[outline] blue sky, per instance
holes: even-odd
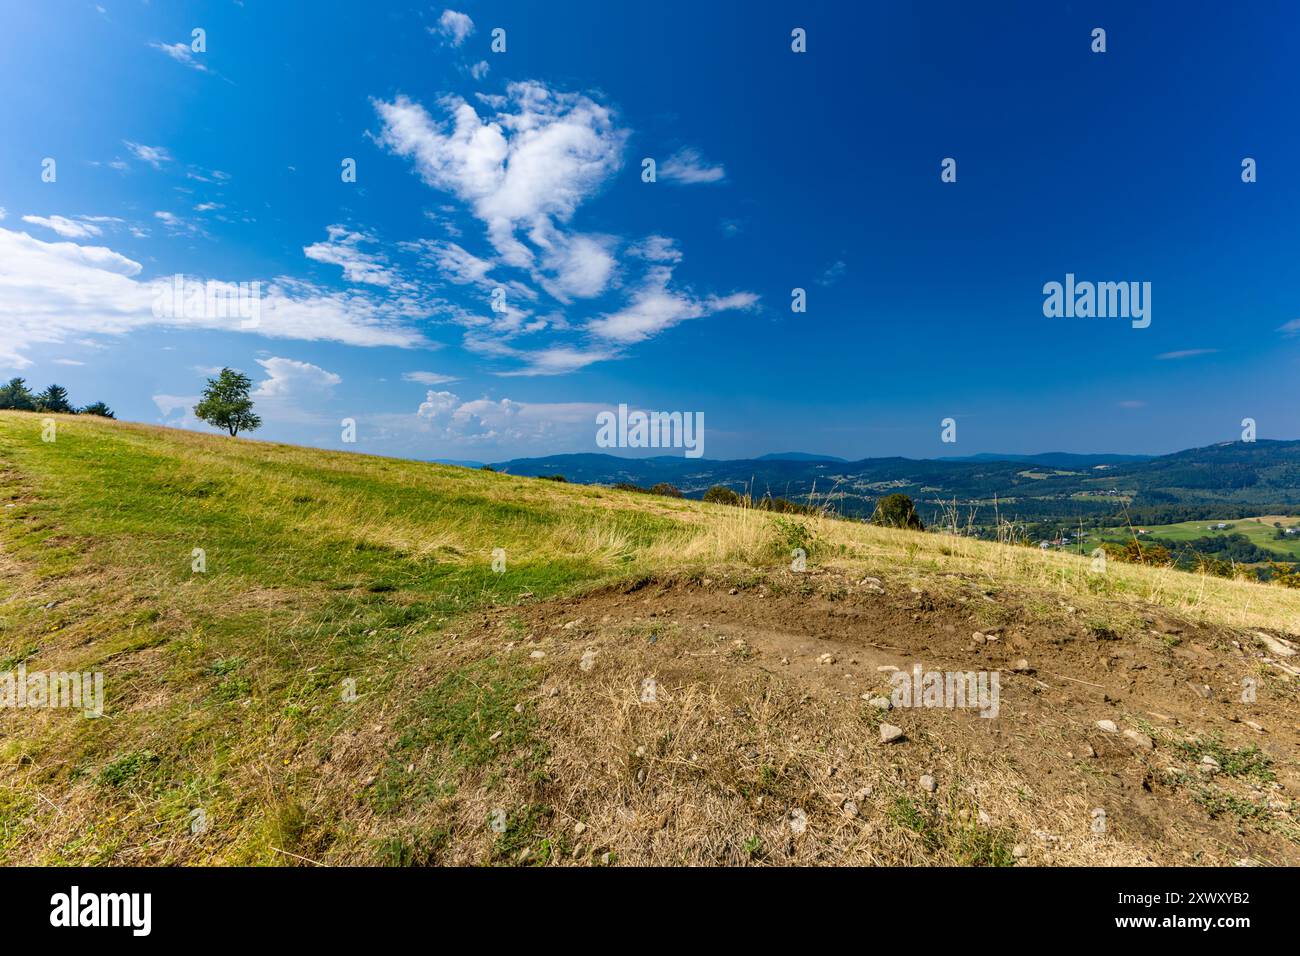
[[[705,413],[707,458],[803,449],[854,458],[1058,450],[1158,453],[1240,437],[1242,417],[1257,419],[1260,438],[1300,438],[1297,227],[1300,132],[1289,103],[1300,71],[1300,14],[1286,4],[1180,5],[985,3],[554,2],[415,4],[6,1],[0,41],[0,330],[0,375],[64,383],[77,401],[107,400],[122,418],[204,428],[187,413],[210,370],[227,364],[251,375],[266,425],[255,437],[392,455],[483,460],[597,449],[595,413],[614,406]],[[1139,330],[1122,318],[1045,318],[1042,285],[1070,273],[1082,280],[1151,282],[1151,326]],[[174,276],[262,284],[258,327],[221,315],[161,317],[153,308],[155,282]],[[941,420],[957,420],[957,444],[941,443]],[[357,443],[342,443],[342,418],[357,420]],[[790,311],[793,288],[807,290],[807,312]],[[807,30],[807,53],[791,51],[793,28]],[[941,161],[957,160],[957,182],[941,182]],[[1093,28],[1106,29],[1106,53],[1091,52]],[[1257,161],[1257,182],[1242,182],[1243,158]],[[657,182],[642,182],[644,158],[656,159]],[[356,160],[356,182],[340,176],[344,158]],[[505,29],[505,52],[490,49],[495,28]],[[42,181],[44,159],[55,159],[55,181]]]

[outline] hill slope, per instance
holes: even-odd
[[[1295,670],[1289,642],[1300,626],[1300,591],[1113,563],[1100,574],[1069,555],[589,488],[450,467],[296,448],[75,417],[58,417],[57,440],[43,443],[39,416],[0,412],[0,672],[102,671],[106,688],[102,718],[56,709],[0,709],[0,862],[5,863],[867,863],[901,864],[1298,862]],[[960,708],[877,708],[892,671],[999,673],[997,716]],[[881,723],[897,725],[905,740],[881,744]],[[790,570],[793,549],[808,553],[807,572]],[[1241,701],[1242,679],[1256,681],[1257,699]]]

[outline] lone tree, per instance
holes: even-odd
[[[909,496],[899,493],[893,493],[879,500],[871,520],[872,524],[891,527],[924,530],[924,525],[915,510],[914,505]]]
[[[53,413],[75,414],[75,409],[68,400],[68,391],[63,387],[56,384],[51,384],[34,398],[38,411]]]
[[[249,396],[252,383],[248,376],[228,368],[223,368],[217,377],[208,380],[199,404],[195,406],[194,413],[200,419],[216,427],[224,428],[232,438],[242,431],[252,431],[261,426],[261,418],[252,412],[253,403]]]
[[[36,399],[26,385],[25,379],[18,377],[14,377],[7,384],[0,386],[0,409],[8,409],[28,411],[36,411]]]

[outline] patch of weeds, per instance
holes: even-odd
[[[435,866],[440,863],[442,855],[451,843],[451,831],[446,828],[431,828],[412,832],[405,835],[389,837],[377,843],[375,854],[377,865],[389,867],[416,867]]]
[[[1260,822],[1269,820],[1269,811],[1265,806],[1253,803],[1217,788],[1201,787],[1194,792],[1193,799],[1212,819],[1225,815],[1231,815],[1242,821]]]
[[[0,672],[12,671],[40,651],[38,645],[27,645],[20,650],[0,660]]]
[[[251,696],[251,680],[237,673],[245,666],[245,659],[240,655],[216,660],[209,668],[209,673],[221,679],[211,695],[217,700],[226,701],[241,700]]]
[[[101,770],[97,779],[101,785],[122,788],[129,784],[146,772],[156,767],[160,758],[150,750],[130,751],[112,761]]]
[[[819,546],[819,540],[814,530],[803,522],[782,516],[772,518],[773,539],[773,548],[777,553],[777,557],[783,560],[789,558],[795,549],[801,549],[807,558],[813,557]]]
[[[762,840],[759,836],[755,835],[745,840],[742,845],[742,849],[747,857],[752,860],[759,860],[763,858],[764,853]]]
[[[301,852],[304,848],[305,840],[308,824],[307,813],[299,803],[291,799],[284,799],[268,808],[262,823],[262,838],[266,845],[274,850],[293,852]],[[281,864],[287,863],[285,859],[276,854]]]
[[[911,797],[900,794],[886,810],[886,817],[897,826],[911,831],[920,837],[923,845],[929,852],[934,852],[943,844],[931,812],[917,804]]]
[[[1223,774],[1230,777],[1247,777],[1259,783],[1271,783],[1276,779],[1271,767],[1271,758],[1254,745],[1237,749],[1226,747],[1217,733],[1212,735],[1192,741],[1180,741],[1176,747],[1188,761],[1199,763],[1204,756],[1210,756],[1217,762]]]
[[[1120,639],[1119,635],[1108,623],[1094,620],[1087,623],[1086,628],[1090,636],[1097,640],[1112,641],[1116,641]]]
[[[505,830],[499,834],[492,848],[492,861],[498,863],[516,863],[522,850],[532,847],[536,833],[550,818],[552,811],[547,805],[525,805],[522,810],[509,815]],[[537,852],[531,855],[527,863],[531,865],[543,865],[548,862],[555,849],[552,841],[542,840]]]
[[[977,822],[974,806],[959,807],[950,801],[946,813],[940,813],[937,808],[921,804],[906,795],[899,795],[886,811],[887,817],[897,825],[917,834],[926,850],[932,853],[942,851],[952,865],[965,866],[1006,867],[1014,865],[1012,836],[1005,831],[989,827]]]
[[[458,777],[514,755],[509,767],[532,772],[540,768],[548,752],[545,743],[536,737],[537,717],[530,707],[517,714],[513,708],[537,687],[537,669],[506,659],[492,658],[452,671],[414,703],[382,777],[375,787],[374,796],[379,810],[390,811],[403,802],[420,780],[407,772],[407,765],[431,758],[432,765],[424,776],[425,781],[445,776]]]

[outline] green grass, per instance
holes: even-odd
[[[1278,521],[1284,527],[1300,527],[1300,519],[1293,517],[1277,517],[1265,522],[1255,518],[1223,519],[1226,528],[1220,530],[1213,527],[1221,522],[1217,520],[1201,520],[1162,525],[1145,525],[1141,528],[1147,532],[1140,540],[1155,538],[1176,542],[1186,542],[1201,538],[1241,534],[1257,547],[1275,553],[1279,559],[1300,560],[1300,533],[1285,539],[1277,539],[1273,521]],[[1100,540],[1122,543],[1132,540],[1133,535],[1128,528],[1089,529],[1089,542]]]

